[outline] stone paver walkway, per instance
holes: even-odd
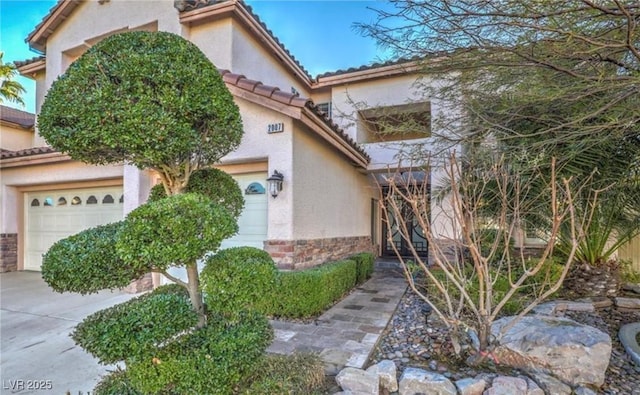
[[[370,279],[341,301],[321,315],[314,323],[304,324],[282,321],[271,321],[274,330],[275,340],[267,351],[272,353],[289,354],[296,352],[317,352],[325,363],[326,374],[335,374],[345,366],[350,367],[363,368],[394,312],[407,287],[406,282],[396,270],[377,270]]]

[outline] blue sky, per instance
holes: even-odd
[[[384,55],[372,39],[360,36],[352,27],[355,22],[371,23],[375,21],[376,13],[369,8],[379,8],[387,6],[384,2],[368,1],[296,1],[246,0],[253,10],[309,72],[312,76],[329,71],[363,65],[384,59]],[[27,36],[55,4],[56,0],[0,0],[0,50],[5,52],[4,62],[29,59],[39,54],[30,51],[24,40]],[[4,104],[35,112],[35,84],[30,80],[20,76],[19,80],[28,91],[24,96],[26,108],[11,103]],[[136,0],[140,1],[173,1],[171,0]]]

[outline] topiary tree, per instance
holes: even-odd
[[[48,92],[38,117],[38,130],[51,146],[70,155],[74,159],[93,164],[103,164],[128,162],[142,169],[153,169],[159,174],[168,195],[180,193],[185,189],[193,172],[216,162],[239,145],[243,131],[239,111],[216,68],[195,45],[175,34],[164,32],[127,32],[109,37],[95,45],[73,63],[66,72],[55,81]]]
[[[129,214],[115,246],[120,257],[126,262],[132,262],[134,266],[153,267],[154,271],[159,272],[188,289],[193,308],[200,316],[199,326],[204,325],[205,313],[199,283],[196,261],[208,252],[217,250],[223,240],[234,235],[238,228],[235,220],[227,210],[201,194],[184,193],[142,205]],[[170,275],[166,270],[172,266],[185,266],[190,280],[185,282]]]
[[[185,190],[186,192],[199,193],[206,196],[229,211],[236,220],[239,217],[244,206],[244,201],[243,194],[236,180],[224,171],[213,168],[199,169],[193,173]],[[152,202],[168,196],[167,195],[162,184],[158,184],[151,189],[148,201]]]
[[[108,37],[91,48],[71,65],[68,70],[53,83],[42,106],[38,119],[39,132],[51,146],[70,155],[74,159],[93,164],[130,163],[142,169],[151,169],[159,174],[167,196],[184,193],[193,172],[210,166],[239,145],[243,131],[239,111],[216,68],[195,45],[177,35],[164,32],[128,32]],[[188,288],[192,305],[200,317],[199,326],[204,325],[205,319],[196,260],[207,252],[216,250],[223,239],[237,232],[235,220],[242,205],[228,203],[233,212],[230,216],[223,208],[199,198],[190,197],[160,203],[134,211],[125,222],[124,237],[118,243],[117,253],[124,264],[148,268],[165,273],[169,265],[186,266],[188,282],[176,281]],[[226,195],[220,188],[227,188],[231,183],[227,182],[208,191],[217,191],[221,202],[227,202]],[[105,273],[104,288],[112,286],[113,282],[107,282]],[[125,243],[140,247],[136,249],[126,248]],[[77,271],[77,278],[82,278],[84,271]],[[94,278],[93,286],[98,287],[100,282]],[[164,225],[176,226],[173,232]]]
[[[123,261],[117,253],[114,246],[124,225],[122,221],[88,229],[54,243],[43,257],[42,264],[42,278],[57,292],[75,292],[83,294],[95,293],[105,289],[113,289],[125,287],[134,279],[138,278],[152,270],[152,265]]]

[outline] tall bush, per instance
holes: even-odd
[[[252,310],[263,304],[265,299],[269,297],[276,283],[276,276],[277,270],[272,258],[267,252],[253,247],[238,247],[223,250],[214,255],[207,258],[204,268],[201,273],[202,285],[206,305],[209,310],[222,313],[228,316],[235,316],[240,312]]]

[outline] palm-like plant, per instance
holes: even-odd
[[[26,92],[25,88],[20,83],[14,80],[17,75],[16,66],[12,63],[4,63],[2,59],[4,55],[4,52],[0,51],[0,103],[4,103],[5,101],[18,103],[24,106],[24,102],[21,96]]]

